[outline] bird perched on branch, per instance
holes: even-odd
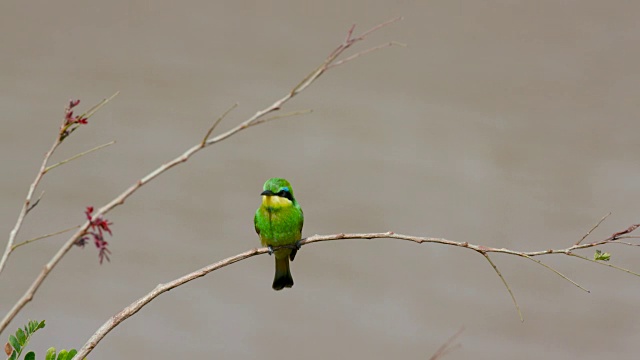
[[[262,246],[267,246],[275,256],[275,275],[272,287],[275,290],[280,290],[286,287],[291,288],[294,283],[290,271],[289,260],[293,261],[297,251],[297,244],[300,239],[304,220],[303,211],[294,197],[293,190],[289,182],[281,178],[271,178],[265,182],[262,194],[262,203],[255,213],[254,221],[255,229],[261,240]],[[291,247],[278,249],[274,251],[270,248],[287,245]]]

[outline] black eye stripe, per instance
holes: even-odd
[[[293,197],[291,193],[290,192],[285,190],[281,190],[276,194],[277,196],[289,199],[291,201],[293,201]]]

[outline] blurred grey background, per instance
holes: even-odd
[[[96,248],[73,249],[52,273],[33,300],[10,326],[13,330],[28,319],[47,319],[47,327],[31,341],[39,355],[50,346],[79,348],[106,319],[156,286],[203,266],[259,245],[252,223],[263,181],[274,176],[289,178],[306,215],[304,235],[367,231],[392,231],[523,250],[569,247],[609,210],[614,214],[590,238],[601,239],[638,221],[640,97],[640,3],[623,1],[290,1],[220,2],[198,1],[22,2],[10,0],[0,5],[0,167],[0,233],[8,235],[31,182],[58,129],[67,100],[80,97],[82,110],[119,90],[121,94],[67,140],[52,160],[57,161],[113,139],[117,144],[50,172],[42,182],[45,198],[26,220],[19,241],[81,223],[85,206],[101,206],[144,175],[199,141],[213,120],[236,100],[241,104],[217,131],[228,129],[285,94],[341,42],[353,22],[359,32],[400,14],[406,19],[373,35],[355,51],[395,39],[409,46],[389,48],[332,70],[283,110],[314,109],[313,114],[277,121],[248,130],[200,153],[142,189],[107,217],[113,222],[112,262],[99,266]],[[589,295],[529,260],[504,256],[494,256],[520,303],[526,320],[522,324],[502,283],[482,256],[463,249],[386,240],[353,240],[304,246],[293,265],[294,289],[272,292],[273,257],[259,256],[223,269],[164,295],[110,333],[89,358],[362,359],[425,359],[462,326],[459,348],[445,359],[634,359],[638,356],[640,279],[596,264],[560,256],[540,258],[593,291]],[[0,312],[4,315],[66,238],[60,236],[16,250],[0,280]],[[640,271],[640,249],[610,246],[614,263]]]

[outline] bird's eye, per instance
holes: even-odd
[[[285,187],[276,194],[279,196],[288,199],[292,201],[293,201],[293,197],[289,191],[287,187]]]

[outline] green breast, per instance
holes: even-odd
[[[303,214],[301,209],[296,205],[274,209],[261,206],[257,211],[255,217],[255,226],[261,239],[262,244],[266,246],[273,246],[290,245],[295,243],[301,239],[301,233],[303,222]]]

